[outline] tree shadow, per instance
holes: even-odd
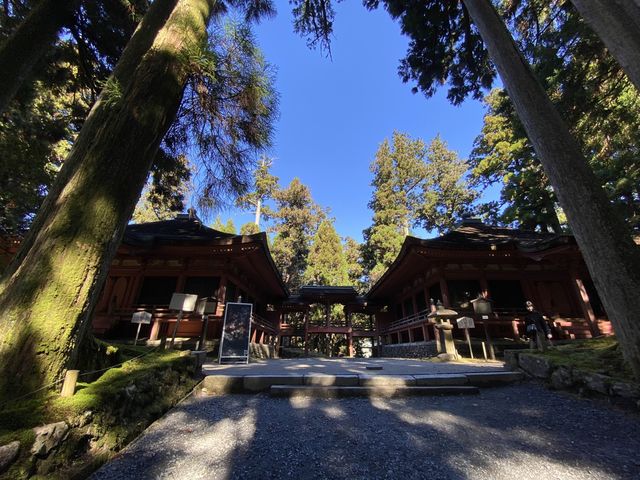
[[[305,397],[271,398],[265,395],[233,395],[209,398],[195,398],[179,406],[154,425],[120,457],[101,469],[92,478],[101,479],[122,471],[135,478],[184,478],[231,479],[276,478],[434,478],[443,479],[528,477],[534,465],[537,478],[561,478],[572,475],[578,478],[632,478],[640,474],[637,453],[640,443],[636,433],[640,427],[640,419],[609,409],[598,408],[591,402],[549,392],[536,385],[524,385],[485,390],[477,397],[434,397],[321,399]]]

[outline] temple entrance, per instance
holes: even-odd
[[[375,306],[369,304],[353,287],[339,286],[321,286],[311,285],[301,287],[298,294],[292,296],[280,306],[281,317],[280,332],[282,353],[284,357],[288,353],[286,349],[299,349],[304,356],[315,356],[338,357],[372,356],[375,350],[374,346],[379,340],[373,316],[377,310]]]

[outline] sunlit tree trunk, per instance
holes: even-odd
[[[110,80],[112,85],[118,85],[118,89],[122,91],[128,87],[133,79],[135,70],[151,47],[158,33],[165,23],[176,5],[177,0],[156,0],[151,5],[147,13],[140,22],[130,40],[127,44],[111,76]],[[34,239],[39,236],[42,225],[48,220],[48,215],[44,213],[35,218],[21,243],[21,248],[4,271],[0,283],[0,294],[4,288],[4,285],[21,263],[33,243]],[[83,159],[81,155],[71,154],[65,161],[61,170],[58,174],[39,211],[48,212],[56,203],[61,190],[66,186],[68,180]],[[98,102],[85,121],[83,128],[83,132],[92,132],[101,126],[92,123],[96,118],[99,123],[105,105]],[[82,142],[90,142],[92,135],[84,134],[77,139],[78,148],[82,148]],[[109,92],[103,92],[103,97]]]
[[[640,377],[640,253],[624,223],[614,212],[575,140],[517,48],[510,34],[489,0],[464,0],[465,5],[480,33],[487,47],[519,117],[523,124],[559,200],[578,243],[619,340],[625,359],[633,369],[635,376]]]
[[[29,79],[34,66],[55,40],[57,34],[71,17],[81,0],[41,0],[33,9],[12,35],[0,45],[0,113],[4,112],[9,103],[23,83]]]
[[[640,3],[636,0],[570,0],[588,25],[592,28],[621,66],[637,89],[640,90]]]
[[[214,0],[173,0],[174,6],[135,69],[124,69],[131,74],[130,80],[118,77],[118,68],[107,83],[82,130],[67,162],[70,167],[57,198],[38,214],[43,216],[38,231],[20,265],[6,283],[0,299],[0,392],[14,386],[15,393],[58,379],[64,370],[76,361],[79,341],[88,327],[95,301],[143,186],[160,143],[176,114],[190,69],[189,60],[202,47]]]

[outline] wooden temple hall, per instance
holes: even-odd
[[[525,300],[531,300],[541,312],[552,320],[558,337],[581,338],[610,333],[611,329],[576,244],[572,236],[492,227],[470,219],[447,234],[430,240],[407,237],[397,258],[388,270],[366,294],[362,295],[350,286],[305,286],[292,294],[287,290],[269,252],[266,234],[238,235],[223,233],[204,226],[195,215],[184,214],[172,220],[128,226],[122,243],[113,262],[93,319],[95,334],[113,338],[134,338],[137,326],[131,322],[133,312],[145,310],[152,314],[151,324],[142,326],[141,336],[151,343],[158,342],[175,328],[179,312],[168,309],[173,292],[193,294],[208,298],[214,308],[208,318],[206,337],[211,342],[221,337],[225,303],[239,301],[253,304],[251,343],[269,345],[270,355],[285,350],[307,355],[312,353],[351,356],[422,356],[432,353],[436,332],[432,301],[475,320],[475,328],[470,331],[472,337],[516,339],[524,333]],[[176,332],[178,338],[195,340],[201,337],[204,325],[203,316],[192,312],[183,315]],[[490,302],[491,315],[476,314],[472,303],[479,295]],[[453,337],[464,337],[452,317]]]

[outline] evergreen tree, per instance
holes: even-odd
[[[422,140],[411,140],[407,134],[394,132],[391,146],[386,139],[380,146],[370,167],[374,177],[372,183],[374,188],[372,199],[368,205],[373,212],[373,224],[363,232],[365,243],[363,247],[363,256],[365,268],[372,283],[395,260],[406,235],[409,234],[410,226],[415,222],[420,204],[421,184],[424,179],[426,149]]]
[[[22,247],[20,269],[9,269],[9,276],[4,278],[0,295],[0,363],[5,374],[0,376],[0,391],[7,391],[12,384],[14,395],[58,379],[65,369],[76,364],[80,345],[85,337],[97,297],[164,135],[171,125],[180,106],[187,82],[207,65],[207,27],[213,11],[213,2],[206,0],[155,0],[145,18],[150,28],[137,30],[85,123],[47,199]],[[246,144],[261,147],[269,132],[260,131],[259,119],[256,123],[240,123],[236,128],[249,130],[240,137],[246,145],[236,147],[248,155]],[[195,123],[203,135],[212,134],[205,124]],[[231,151],[232,162],[243,159]],[[255,106],[264,112],[262,101],[256,101]],[[265,91],[260,88],[256,99],[261,98]],[[201,85],[203,91],[208,85],[205,80]]]
[[[528,64],[490,0],[465,0],[461,2],[386,0],[384,4],[394,18],[400,18],[402,30],[411,37],[408,56],[403,65],[406,80],[415,79],[420,89],[430,96],[443,81],[450,81],[449,95],[455,101],[461,101],[469,92],[480,96],[482,87],[488,87],[494,75],[489,57],[499,72],[504,85],[566,215],[621,344],[624,357],[640,379],[640,323],[635,320],[640,307],[640,254],[625,223],[615,213],[576,141]],[[370,0],[365,3],[372,8],[378,6],[379,0]],[[478,76],[479,70],[487,74]]]
[[[366,287],[364,280],[364,271],[362,255],[362,245],[360,244],[354,239],[350,237],[345,237],[343,244],[344,254],[347,265],[348,284],[354,286],[358,291],[362,292]]]
[[[220,216],[216,216],[214,222],[211,226],[212,229],[225,233],[236,234],[236,230],[235,225],[232,219],[228,219],[226,223],[223,223]]]
[[[308,187],[301,183],[298,178],[294,178],[287,188],[279,190],[275,195],[276,209],[273,214],[274,224],[271,230],[275,233],[272,248],[272,253],[275,263],[282,275],[285,283],[290,290],[294,291],[303,284],[303,277],[307,267],[307,261],[311,240],[319,225],[326,215],[313,201]]]
[[[271,212],[269,208],[264,205],[265,202],[273,197],[278,188],[278,177],[272,175],[270,172],[273,162],[271,159],[263,155],[259,162],[258,166],[253,173],[253,190],[239,197],[236,203],[238,207],[245,209],[254,209],[255,213],[255,218],[254,222],[259,231],[260,222],[261,218],[268,218]]]
[[[321,222],[313,239],[307,259],[307,266],[304,275],[304,279],[305,283],[317,285],[342,286],[349,284],[348,267],[340,238],[335,229],[333,220],[327,218]]]
[[[240,234],[243,235],[252,235],[260,232],[260,230],[258,226],[257,226],[255,222],[249,222],[244,224],[243,224],[240,229]]]
[[[479,193],[471,188],[466,178],[468,170],[467,162],[459,158],[456,152],[449,150],[445,142],[438,135],[428,147],[427,151],[424,182],[422,184],[423,195],[421,199],[422,203],[417,216],[417,223],[427,230],[437,229],[441,234],[454,227],[464,216],[473,212],[473,204]]]

